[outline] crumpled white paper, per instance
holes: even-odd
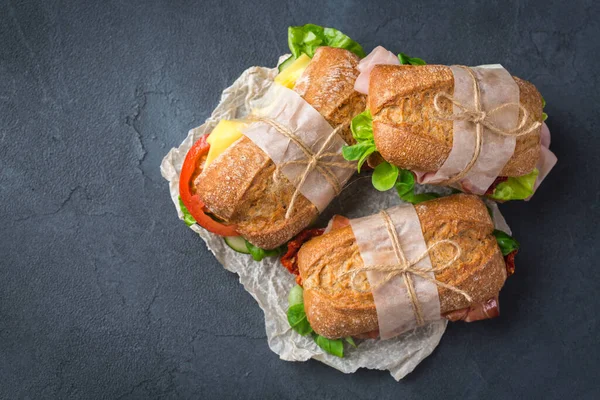
[[[438,344],[446,328],[447,320],[437,321],[389,340],[360,340],[356,349],[346,345],[344,358],[339,358],[323,352],[310,336],[302,337],[290,328],[286,317],[288,293],[295,283],[294,278],[280,263],[278,258],[269,258],[256,263],[249,255],[238,253],[226,246],[222,238],[208,232],[197,225],[191,225],[192,229],[204,240],[208,248],[226,269],[239,275],[240,282],[253,297],[264,312],[266,331],[269,347],[285,361],[304,361],[313,358],[346,373],[352,373],[361,368],[389,370],[394,379],[399,380],[412,371],[425,358],[430,355]],[[220,119],[232,119],[244,117],[249,112],[249,102],[264,93],[277,73],[277,68],[252,67],[247,70],[228,88],[224,90],[219,104],[210,117],[202,126],[191,130],[178,148],[171,149],[161,163],[161,175],[169,182],[170,194],[180,219],[184,217],[179,207],[179,175],[186,153],[199,137],[211,131]],[[366,216],[400,203],[394,191],[382,193],[372,188],[369,177],[354,177],[338,197],[330,205],[321,218],[321,226],[325,226],[327,220],[334,212],[352,218]],[[448,195],[449,189],[431,186],[417,188],[417,192],[432,191]]]
[[[367,271],[366,273],[371,289],[377,313],[380,338],[386,340],[417,327],[416,311],[413,306],[404,276],[398,275],[381,284],[388,276],[388,272]],[[402,262],[394,248],[392,236],[388,231],[385,221],[381,213],[371,215],[349,221],[362,259],[365,266],[384,265],[394,265]],[[384,210],[398,238],[401,253],[409,263],[429,251],[423,235],[419,218],[413,205],[403,204]],[[436,284],[412,273],[409,278],[412,282],[424,322],[437,321],[441,318],[439,294]],[[426,254],[414,267],[431,272],[426,273],[430,279],[435,279],[430,257]]]

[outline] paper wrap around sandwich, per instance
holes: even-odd
[[[241,132],[263,150],[298,191],[322,212],[343,187],[355,170],[355,163],[346,161],[341,154],[342,148],[346,143],[334,130],[320,113],[294,91],[277,84],[272,84],[264,95],[250,103],[252,112],[248,119],[250,125]]]

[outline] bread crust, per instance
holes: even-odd
[[[453,137],[453,122],[437,119],[434,104],[434,96],[441,91],[454,94],[454,79],[450,68],[442,65],[408,66],[377,65],[371,73],[369,89],[368,106],[373,116],[373,129],[376,146],[384,159],[404,169],[424,171],[437,171],[442,165],[452,149]],[[502,170],[499,176],[520,176],[528,174],[534,169],[539,157],[541,127],[528,134],[517,138],[514,153]],[[542,98],[534,85],[517,77],[513,77],[519,88],[521,105],[529,112],[527,125],[537,121],[542,122]],[[452,104],[447,100],[441,104],[446,112],[452,112]]]
[[[331,126],[336,127],[343,124],[348,124],[339,134],[348,144],[354,144],[355,140],[352,136],[349,123],[354,116],[364,111],[366,104],[366,96],[354,90],[354,84],[359,74],[357,68],[360,58],[353,53],[344,49],[328,47],[320,47],[316,51],[312,60],[298,80],[294,89],[300,95],[320,113],[328,121]]]
[[[242,137],[215,160],[199,175],[195,182],[196,193],[215,216],[229,223],[237,225],[238,232],[254,245],[266,249],[273,249],[284,243],[309,224],[318,216],[318,209],[301,194],[294,205],[295,210],[288,220],[284,217],[295,188],[281,172],[277,172],[277,179],[274,179],[275,165],[268,156],[247,137]]]
[[[506,278],[505,262],[492,232],[494,227],[484,203],[474,195],[458,194],[421,203],[415,206],[425,240],[428,246],[442,239],[450,239],[457,242],[463,251],[460,259],[448,268],[436,274],[436,279],[465,291],[472,297],[472,303],[450,290],[437,286],[442,314],[485,301],[497,295],[502,287]],[[299,271],[305,286],[304,295],[305,310],[311,326],[317,333],[330,338],[336,338],[358,335],[378,329],[377,314],[366,276],[363,272],[357,279],[365,293],[358,292],[350,286],[349,277],[338,278],[343,272],[364,266],[352,230],[349,226],[315,238],[304,244],[298,254]],[[453,249],[447,246],[441,246],[429,253],[434,268],[443,264],[453,257]]]
[[[295,188],[281,172],[274,180],[275,165],[264,152],[246,137],[242,137],[228,148],[207,167],[195,180],[196,192],[209,211],[221,220],[238,226],[238,232],[252,244],[265,249],[275,248],[286,242],[308,225],[318,216],[318,209],[300,194],[295,204],[295,210],[289,220],[284,217]],[[358,57],[347,50],[324,47],[320,47],[317,51],[294,89],[310,104],[325,117],[332,126],[349,123],[353,116],[363,111],[366,103],[365,98],[353,89],[358,72],[355,68],[359,61]],[[341,136],[346,140],[352,139],[349,129]]]

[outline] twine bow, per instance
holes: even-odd
[[[306,158],[284,162],[277,165],[274,175],[274,179],[276,179],[281,169],[288,165],[307,165],[302,174],[298,176],[294,183],[295,189],[286,212],[285,217],[287,219],[291,216],[296,202],[302,188],[311,172],[316,169],[327,181],[332,187],[337,196],[342,190],[342,185],[335,174],[330,167],[335,167],[354,170],[355,166],[348,162],[329,161],[324,159],[330,157],[339,157],[340,153],[325,151],[331,142],[336,136],[345,126],[344,124],[335,128],[323,142],[320,148],[316,153],[309,147],[289,129],[277,121],[269,117],[252,115],[247,120],[266,123],[272,127],[278,132],[292,141],[303,153]]]
[[[453,183],[459,181],[469,172],[476,162],[481,152],[484,127],[496,134],[503,136],[519,137],[528,134],[542,125],[540,121],[535,121],[527,128],[525,128],[530,114],[528,110],[518,102],[512,102],[506,103],[487,111],[483,110],[479,83],[474,73],[471,68],[464,66],[458,66],[467,72],[472,79],[474,95],[474,108],[470,108],[458,102],[449,94],[445,92],[438,92],[434,98],[434,108],[438,114],[438,118],[444,120],[451,120],[466,121],[475,124],[476,130],[476,146],[472,158],[462,171],[447,181],[449,183]],[[490,116],[508,107],[518,107],[520,116],[522,115],[516,127],[512,129],[502,129],[489,120]],[[445,112],[439,101],[443,98],[447,99],[460,110],[457,114]]]
[[[421,306],[414,287],[413,276],[417,276],[439,286],[455,292],[463,296],[469,303],[473,300],[468,293],[451,285],[441,282],[430,276],[430,273],[440,272],[452,265],[461,255],[461,248],[456,242],[448,239],[439,240],[431,245],[418,257],[414,260],[408,261],[400,245],[398,234],[388,213],[382,210],[380,214],[384,220],[387,231],[392,243],[393,249],[397,260],[397,264],[387,265],[385,264],[365,266],[348,271],[342,274],[340,278],[347,275],[351,275],[350,282],[353,289],[359,292],[367,292],[370,290],[362,290],[355,280],[358,275],[363,272],[379,272],[386,273],[382,280],[370,288],[371,292],[384,285],[397,276],[402,276],[414,312],[417,325],[421,326],[425,323]],[[444,264],[437,267],[425,268],[418,268],[418,263],[427,257],[430,251],[444,244],[448,244],[454,247],[456,251],[454,257],[449,261]]]

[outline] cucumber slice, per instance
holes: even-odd
[[[292,54],[291,56],[281,63],[278,67],[278,71],[280,72],[282,71],[293,63],[296,59]]]
[[[303,304],[303,289],[300,285],[295,285],[291,290],[288,296],[288,301],[289,307],[291,307],[298,304]]]
[[[233,236],[229,237],[224,237],[224,240],[227,245],[232,249],[237,252],[245,254],[249,254],[250,252],[247,247],[246,245],[246,241],[243,237],[239,236]]]

